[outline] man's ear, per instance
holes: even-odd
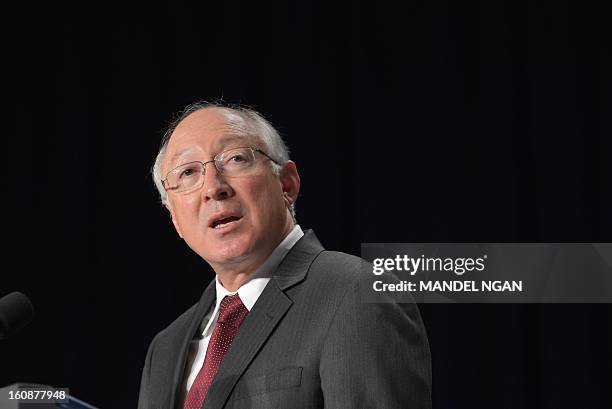
[[[288,207],[293,204],[294,204],[297,199],[299,193],[300,187],[300,178],[297,169],[296,165],[293,161],[289,160],[283,167],[280,175],[280,179],[282,187],[284,199]]]
[[[165,201],[163,204],[170,214],[172,222],[179,236],[183,239],[183,237],[179,224],[177,220],[176,215],[172,208],[171,204],[169,202]]]

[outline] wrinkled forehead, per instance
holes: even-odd
[[[189,115],[179,123],[173,132],[169,142],[168,149],[179,148],[193,143],[214,145],[217,141],[225,136],[237,136],[246,138],[250,138],[254,131],[250,123],[243,118],[241,114],[222,108],[207,108],[196,111]]]
[[[199,156],[196,160],[207,159],[229,147],[259,145],[259,141],[251,124],[239,114],[222,108],[208,108],[194,112],[181,121],[177,126],[171,136],[164,155],[163,166],[164,173],[174,167],[184,158]]]

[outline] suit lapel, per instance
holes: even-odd
[[[294,302],[285,294],[284,290],[303,281],[311,264],[323,248],[313,232],[309,230],[293,247],[279,266],[261,295],[242,324],[229,350],[225,356],[209,389],[202,408],[209,409],[222,409],[235,385],[264,343]]]
[[[163,401],[168,403],[168,408],[174,408],[176,404],[176,397],[181,395],[180,389],[183,385],[185,368],[186,357],[190,342],[194,337],[200,326],[205,314],[209,311],[215,300],[216,295],[215,288],[215,280],[213,279],[206,288],[192,316],[186,323],[175,338],[175,347],[170,349],[179,352],[171,362],[175,363],[172,379],[172,388],[166,389],[167,395]]]
[[[302,238],[294,246],[280,264],[276,271],[273,273],[272,277],[278,284],[279,288],[283,291],[304,280],[311,265],[314,260],[324,249],[312,230],[307,230]]]

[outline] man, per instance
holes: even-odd
[[[153,169],[153,177],[179,236],[214,269],[216,276],[197,303],[156,336],[149,347],[141,382],[139,408],[262,408],[429,408],[431,383],[430,357],[426,335],[417,307],[412,303],[367,303],[360,300],[359,279],[362,260],[354,256],[324,250],[312,231],[303,232],[295,220],[294,205],[299,193],[300,180],[295,162],[289,160],[287,148],[274,128],[257,113],[249,109],[197,103],[186,109],[167,131]]]

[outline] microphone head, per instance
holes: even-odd
[[[14,292],[5,296],[0,299],[0,340],[7,338],[19,330],[32,321],[34,314],[34,308],[29,298],[20,292]]]

